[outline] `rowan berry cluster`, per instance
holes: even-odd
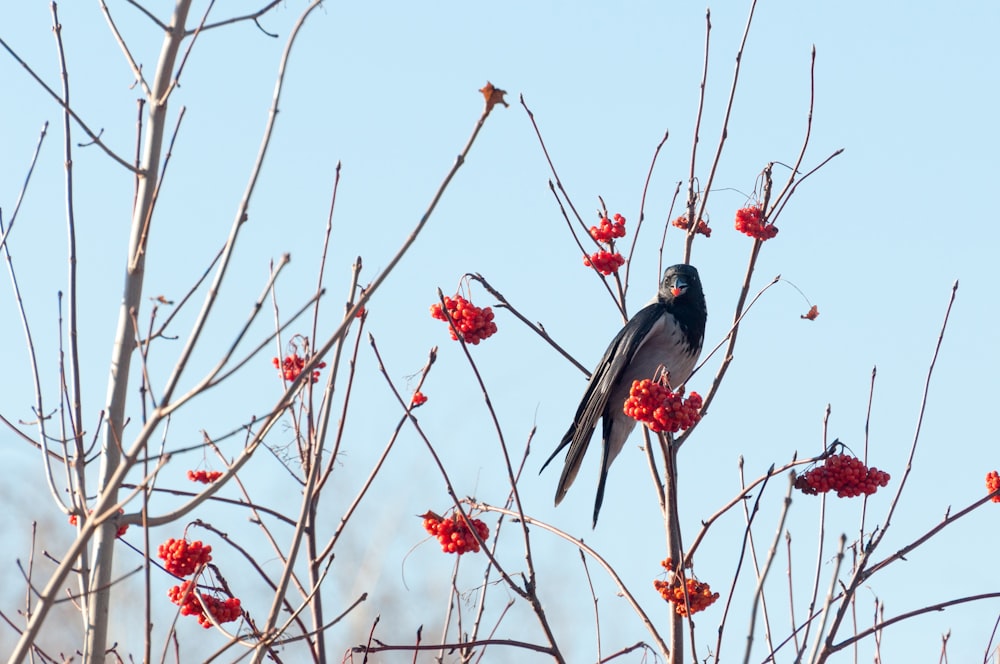
[[[115,537],[121,537],[127,532],[128,528],[128,524],[123,524],[119,526]],[[71,514],[68,519],[68,521],[71,525],[76,526],[78,522],[77,514]],[[124,508],[119,509],[119,514],[124,514]],[[92,514],[94,510],[89,510],[87,514]]]
[[[212,560],[210,545],[205,545],[199,540],[190,542],[185,539],[177,539],[171,538],[159,545],[157,554],[164,562],[164,568],[170,573],[179,577],[183,577],[193,574],[198,568]]]
[[[180,606],[180,614],[185,615],[194,615],[204,628],[212,627],[212,620],[205,612],[206,608],[215,621],[220,624],[237,620],[242,614],[241,603],[238,598],[230,598],[222,599],[196,590],[193,581],[186,581],[179,586],[174,586],[168,590],[168,596],[172,602]]]
[[[601,220],[600,225],[590,227],[589,232],[592,238],[597,242],[607,246],[607,250],[602,249],[589,255],[584,255],[583,262],[585,266],[590,267],[607,276],[617,272],[620,267],[624,264],[625,260],[620,253],[614,251],[614,239],[625,237],[625,218],[619,214],[614,214],[613,221],[604,216]]]
[[[285,380],[291,382],[298,378],[307,361],[297,353],[292,353],[281,360],[275,357],[272,361],[275,367],[281,371]],[[321,369],[327,366],[325,362],[319,362],[313,372],[312,381],[314,383],[318,382]]]
[[[988,493],[992,493],[1000,489],[1000,474],[995,470],[988,473],[986,477],[986,484]],[[1000,503],[1000,494],[992,497],[991,502]]]
[[[764,241],[768,240],[776,236],[778,232],[777,227],[772,224],[765,224],[763,221],[763,211],[761,206],[757,205],[736,210],[735,225],[736,230],[754,238]]]
[[[442,517],[431,511],[429,511],[423,515],[423,523],[425,530],[437,539],[446,553],[454,553],[460,555],[470,551],[478,554],[480,547],[479,543],[471,531],[470,526],[474,528],[480,539],[484,541],[489,537],[489,528],[484,522],[478,519],[465,520],[460,513],[456,513],[450,517]]]
[[[699,219],[697,223],[695,233],[703,235],[710,238],[712,230],[705,221]],[[685,230],[689,229],[690,224],[686,216],[682,215],[673,220],[672,225],[680,229]]]
[[[645,424],[652,432],[668,431],[673,433],[690,428],[701,419],[700,410],[703,404],[702,399],[697,392],[691,392],[685,399],[683,393],[675,393],[658,381],[645,379],[633,381],[629,396],[623,407],[625,414]]]
[[[700,582],[695,579],[685,579],[684,574],[673,572],[672,559],[668,558],[660,563],[669,572],[667,581],[653,580],[654,587],[666,601],[675,604],[675,612],[682,616],[688,616],[688,606],[691,614],[704,610],[719,598],[719,593],[712,593],[709,584]],[[685,587],[687,591],[687,601],[685,604]]]
[[[621,254],[616,252],[612,253],[608,251],[602,250],[584,257],[583,261],[585,266],[592,267],[604,275],[609,275],[618,271],[625,261]]]
[[[187,478],[191,481],[207,484],[215,481],[224,474],[220,471],[216,471],[196,470],[198,471],[188,470],[187,473]]]
[[[618,213],[613,216],[613,222],[606,217],[602,218],[599,226],[591,226],[589,230],[591,236],[595,241],[607,244],[611,243],[613,239],[624,237],[626,233],[625,228],[625,218]]]
[[[491,307],[479,308],[460,295],[456,295],[454,298],[445,296],[444,300],[446,312],[442,308],[440,303],[431,304],[430,311],[433,318],[448,322],[450,317],[453,323],[448,327],[452,340],[457,340],[460,333],[466,343],[476,345],[481,341],[488,338],[497,332],[497,325],[493,322],[494,316]]]
[[[411,399],[411,407],[417,407],[427,402],[428,398],[422,392],[418,390],[413,395]]]
[[[874,467],[869,468],[859,459],[846,454],[837,454],[826,458],[823,464],[813,468],[797,477],[794,486],[807,495],[814,495],[831,491],[835,491],[838,497],[845,498],[855,497],[863,494],[870,495],[875,493],[879,487],[886,487],[890,479],[889,474]]]

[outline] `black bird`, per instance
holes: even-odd
[[[694,367],[702,347],[707,315],[707,307],[699,274],[692,265],[679,264],[666,268],[656,297],[629,320],[611,342],[591,376],[573,422],[557,448],[542,467],[542,471],[564,447],[570,445],[555,496],[555,505],[559,504],[576,477],[599,418],[603,418],[603,445],[601,469],[593,516],[595,528],[603,498],[609,467],[621,450],[637,421],[624,413],[623,407],[634,380],[652,379],[658,367],[662,365],[668,373],[671,386],[678,387],[686,381]]]

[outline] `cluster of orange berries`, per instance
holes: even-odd
[[[128,524],[123,524],[119,526],[117,532],[116,537],[121,537],[127,532],[128,528]],[[77,514],[71,514],[68,519],[68,521],[71,525],[76,526],[78,522]],[[119,514],[124,514],[124,508],[119,509]],[[89,510],[87,514],[92,514],[94,510]]]
[[[712,230],[705,221],[699,219],[696,225],[696,233],[710,237]],[[685,230],[689,229],[690,225],[688,218],[686,216],[682,215],[673,220],[672,225],[680,229]]]
[[[451,319],[453,323],[448,327],[452,340],[457,340],[460,333],[466,343],[476,345],[481,341],[488,338],[497,332],[497,326],[493,321],[494,315],[491,307],[479,308],[460,295],[456,295],[454,298],[445,296],[444,300],[446,313],[442,308],[440,303],[431,304],[430,311],[433,318],[447,322]]]
[[[189,542],[185,539],[177,539],[171,538],[159,545],[157,554],[164,562],[164,568],[170,573],[179,577],[183,577],[193,574],[198,568],[212,560],[210,545],[205,545],[199,540]]]
[[[220,624],[237,620],[242,612],[240,599],[234,597],[223,599],[204,593],[197,592],[193,581],[185,581],[179,586],[174,586],[168,590],[168,596],[172,602],[180,606],[180,614],[196,616],[199,623],[206,629],[212,627],[212,619],[205,613],[205,609]]]
[[[700,410],[703,404],[701,396],[696,392],[691,392],[685,400],[683,393],[675,393],[660,382],[647,379],[633,381],[629,396],[624,403],[625,414],[645,424],[654,432],[668,431],[673,433],[690,428],[701,419]]]
[[[688,607],[691,615],[705,609],[716,601],[719,597],[719,593],[712,593],[709,584],[700,582],[695,579],[685,579],[683,574],[673,572],[672,559],[668,558],[660,563],[668,572],[669,581],[654,580],[654,587],[665,600],[674,604],[676,613],[682,616],[689,616]],[[685,587],[687,592],[687,602],[685,602]]]
[[[624,264],[625,260],[620,253],[613,253],[603,250],[584,257],[583,261],[585,266],[592,267],[601,273],[607,276],[617,272],[620,267]]]
[[[187,478],[191,481],[207,484],[215,481],[224,474],[220,471],[216,471],[196,470],[198,471],[188,470],[187,473]]]
[[[589,230],[591,236],[595,241],[607,244],[616,238],[621,238],[625,236],[625,218],[619,214],[613,216],[613,222],[606,217],[602,218],[600,222],[600,226],[591,226]]]
[[[765,224],[763,221],[763,211],[761,206],[756,205],[737,210],[735,220],[735,226],[736,230],[754,238],[764,241],[768,240],[776,236],[778,232],[777,227],[772,224]]]
[[[887,486],[890,479],[889,474],[874,467],[869,468],[859,459],[846,454],[837,454],[826,458],[824,463],[798,476],[795,481],[795,488],[810,496],[835,490],[839,498],[850,498],[864,494],[869,495],[874,494],[878,488]]]
[[[428,398],[422,392],[418,390],[413,395],[411,399],[411,407],[417,407],[427,402]]]
[[[181,615],[193,615],[204,628],[212,627],[212,617],[219,624],[237,620],[241,614],[241,603],[239,599],[232,597],[224,599],[197,591],[195,581],[192,579],[171,587],[168,591],[170,601],[179,606]],[[212,560],[210,545],[205,545],[199,540],[190,542],[185,539],[170,538],[158,547],[158,555],[164,562],[164,568],[170,573],[179,577],[185,577],[195,573],[203,566]]]
[[[988,473],[986,477],[986,484],[988,493],[992,493],[1000,489],[1000,474],[995,470]],[[992,497],[991,502],[1000,503],[1000,494]]]
[[[272,361],[275,367],[281,371],[283,376],[286,381],[291,382],[295,380],[301,373],[307,361],[296,353],[293,353],[280,360],[276,356]],[[321,362],[317,364],[312,376],[312,382],[317,383],[319,379],[321,369],[327,366],[325,362]]]
[[[600,225],[590,227],[589,232],[592,238],[597,242],[608,246],[608,250],[600,250],[588,256],[584,254],[583,261],[585,266],[592,267],[602,274],[607,276],[617,272],[620,267],[624,264],[625,260],[620,253],[614,251],[614,239],[625,237],[625,218],[621,215],[616,213],[613,217],[613,221],[605,217],[601,219]]]
[[[442,517],[431,511],[422,515],[425,530],[437,539],[446,553],[454,553],[460,555],[470,551],[478,554],[481,546],[469,527],[474,528],[480,539],[484,541],[489,537],[489,528],[484,522],[478,519],[465,520],[458,512],[451,517]]]

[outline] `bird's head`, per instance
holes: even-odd
[[[688,297],[696,300],[704,298],[701,283],[697,269],[690,265],[684,264],[677,264],[666,269],[659,289],[659,300],[666,302],[670,302]]]

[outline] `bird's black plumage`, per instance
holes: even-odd
[[[686,381],[694,367],[702,347],[707,315],[707,308],[699,275],[693,266],[681,264],[666,268],[656,298],[633,316],[611,342],[591,376],[573,422],[558,446],[542,467],[543,471],[559,452],[569,445],[563,470],[556,489],[555,502],[557,506],[575,479],[599,419],[603,419],[603,445],[601,471],[593,516],[595,527],[603,498],[609,467],[624,445],[636,422],[623,411],[633,381],[653,377],[658,367],[663,366],[668,373],[672,386],[677,387]]]

